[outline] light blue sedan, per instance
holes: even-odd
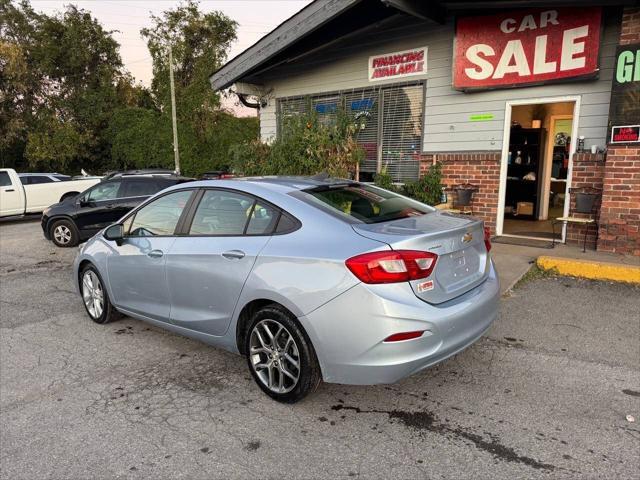
[[[103,324],[123,314],[246,356],[250,371],[261,389],[276,400],[294,403],[316,389],[320,381],[350,384],[390,383],[450,357],[478,340],[496,318],[499,300],[499,284],[490,255],[490,237],[480,220],[443,213],[429,206],[376,187],[346,180],[296,177],[269,177],[191,182],[166,189],[81,246],[74,264],[75,282],[91,320]]]

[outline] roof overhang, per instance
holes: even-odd
[[[639,0],[611,0],[605,3],[601,0],[479,0],[475,1],[465,0],[316,0],[285,21],[253,45],[232,59],[211,75],[209,80],[214,90],[224,89],[239,81],[250,84],[260,85],[260,75],[273,67],[294,61],[307,53],[323,48],[332,43],[398,14],[405,14],[435,23],[444,23],[447,15],[485,12],[489,10],[525,8],[569,6],[582,7],[594,5],[612,6],[617,5],[637,5]]]

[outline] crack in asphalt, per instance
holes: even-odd
[[[428,431],[440,434],[448,437],[452,436],[470,441],[479,449],[492,454],[495,458],[510,462],[521,463],[536,469],[551,471],[557,469],[554,465],[542,462],[530,457],[518,454],[513,448],[506,446],[499,442],[497,437],[489,434],[490,441],[480,435],[466,431],[459,427],[452,427],[440,422],[434,414],[428,411],[416,412],[410,412],[399,410],[364,410],[359,407],[338,404],[331,407],[333,411],[351,410],[357,413],[376,413],[388,415],[390,419],[398,420],[411,429],[418,431]]]

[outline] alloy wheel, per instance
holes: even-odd
[[[92,270],[88,270],[83,274],[82,285],[82,294],[84,302],[88,312],[92,318],[97,319],[102,315],[104,307],[104,295],[101,283],[96,273]]]
[[[298,347],[295,340],[289,331],[278,321],[270,319],[264,319],[255,325],[251,332],[250,339],[250,363],[259,380],[271,391],[281,394],[291,392],[298,383],[300,376],[300,357]]]
[[[70,228],[65,225],[58,225],[54,230],[53,234],[55,239],[59,244],[66,245],[71,241],[72,235]]]

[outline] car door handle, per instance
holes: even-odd
[[[109,204],[104,207],[107,209],[113,209],[117,207],[117,205],[115,204]]]
[[[159,250],[151,250],[147,255],[152,258],[159,258],[163,256],[163,251]]]
[[[16,190],[12,189],[6,189],[5,192],[13,192]]]
[[[239,250],[232,250],[222,253],[222,256],[228,259],[242,259],[245,255],[245,253]]]

